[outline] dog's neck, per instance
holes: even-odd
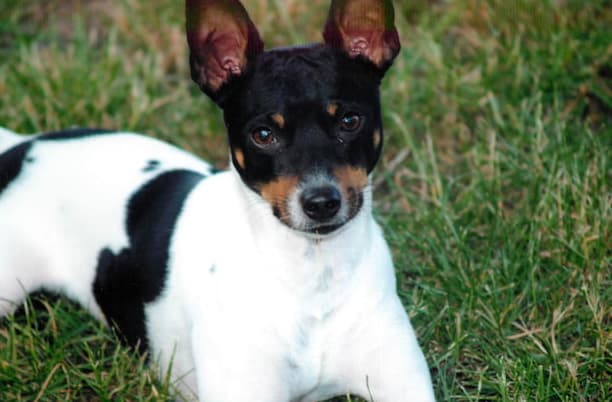
[[[371,192],[369,188],[364,192],[364,202],[360,212],[350,221],[335,232],[322,236],[297,231],[283,224],[272,214],[269,204],[259,195],[243,184],[238,173],[232,167],[231,172],[237,190],[247,212],[246,217],[254,244],[258,251],[266,255],[266,260],[273,262],[269,268],[278,272],[269,272],[283,282],[291,282],[297,292],[318,292],[322,286],[326,286],[324,282],[349,281],[355,273],[363,254],[368,252],[371,245],[373,220],[371,214]]]

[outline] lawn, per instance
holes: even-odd
[[[612,332],[610,151],[612,147],[612,3],[608,0],[395,0],[403,50],[382,86],[387,141],[382,162],[374,173],[375,210],[394,252],[400,292],[430,364],[439,401],[606,401],[612,399]],[[0,3],[0,125],[22,132],[37,132],[72,126],[97,126],[143,132],[169,141],[224,166],[228,163],[221,115],[189,79],[181,1],[141,0],[5,0]],[[21,313],[0,321],[0,401],[168,401],[168,383],[157,380],[142,358],[119,345],[113,334],[65,299],[36,297]],[[270,47],[318,41],[326,12],[327,0],[244,0]]]

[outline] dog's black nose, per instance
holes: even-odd
[[[320,222],[328,220],[335,216],[341,205],[341,195],[338,189],[332,186],[324,186],[304,190],[300,198],[301,205],[306,215],[312,219]]]

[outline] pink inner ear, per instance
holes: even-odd
[[[223,69],[227,71],[232,74],[237,75],[241,74],[241,69],[239,61],[235,58],[228,56],[223,59]]]
[[[332,0],[330,14],[325,28],[324,35],[325,40],[328,45],[341,48],[352,57],[363,56],[379,67],[384,67],[393,60],[400,48],[398,35],[394,26],[392,5],[389,0]]]
[[[228,81],[232,75],[240,75],[246,63],[246,56],[244,53],[246,47],[245,38],[236,34],[236,30],[230,30],[213,28],[203,33],[204,38],[200,39],[201,45],[199,54],[197,53],[200,63],[201,75],[204,85],[213,91],[217,91],[224,83]]]
[[[226,73],[225,79],[229,79],[229,75],[236,74],[240,74],[246,62],[246,56],[245,51],[247,46],[246,42],[247,38],[241,35],[241,30],[239,26],[228,30],[228,26],[222,29],[216,28],[209,34],[210,38],[209,44],[211,51],[211,55],[214,59],[209,62],[213,63]]]
[[[367,57],[369,53],[369,44],[365,37],[357,36],[359,37],[351,38],[349,47],[349,51],[350,55],[354,57],[360,55]]]
[[[187,0],[187,33],[191,54],[191,62],[192,76],[204,91],[215,93],[234,76],[242,74],[245,70],[248,58],[253,56],[263,51],[263,43],[257,31],[241,3],[237,0]]]

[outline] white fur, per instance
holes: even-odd
[[[0,126],[0,154],[4,152],[7,149],[12,147],[20,142],[25,140],[27,137],[18,135]]]
[[[187,198],[172,236],[167,282],[162,295],[145,307],[150,350],[163,372],[172,360],[172,374],[183,398],[211,402],[261,401],[265,402],[314,401],[345,393],[356,393],[379,402],[434,401],[428,367],[397,293],[391,256],[380,229],[372,217],[369,191],[361,212],[337,233],[323,238],[311,238],[284,226],[273,216],[269,204],[243,184],[234,170],[202,180]],[[116,252],[129,244],[125,228],[125,205],[133,192],[160,172],[181,167],[207,173],[210,166],[182,151],[149,138],[127,133],[36,144],[32,150],[36,162],[25,166],[16,180],[0,195],[0,295],[0,315],[5,314],[28,293],[41,287],[63,292],[102,318],[91,289],[100,248],[109,247]],[[161,170],[145,174],[141,168],[151,159],[161,160]],[[0,130],[0,145],[20,140]]]

